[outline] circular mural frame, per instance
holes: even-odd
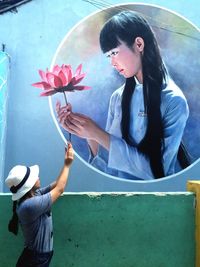
[[[87,73],[83,83],[92,87],[92,89],[87,91],[69,93],[67,97],[73,107],[73,111],[87,115],[97,122],[100,127],[105,128],[109,102],[112,93],[124,83],[124,79],[116,72],[111,68],[105,56],[101,52],[98,41],[99,33],[104,23],[115,14],[122,10],[133,10],[139,12],[147,19],[155,34],[161,51],[161,54],[171,77],[182,90],[187,99],[190,111],[190,115],[185,130],[183,138],[184,142],[192,155],[193,162],[187,169],[192,167],[198,160],[200,156],[196,144],[200,142],[200,132],[198,135],[198,126],[200,122],[200,101],[198,101],[200,85],[200,77],[198,77],[198,71],[200,67],[200,62],[198,62],[198,56],[200,53],[200,47],[197,46],[200,39],[200,33],[198,28],[185,18],[174,12],[165,8],[154,5],[129,3],[130,4],[118,4],[96,12],[83,19],[68,32],[59,46],[52,61],[52,66],[57,65],[70,64],[74,70],[81,62],[83,65],[83,72]],[[87,162],[89,156],[87,142],[73,135],[72,141],[76,154],[81,161],[89,167],[102,174],[113,179],[119,179],[126,182],[161,182],[162,180],[169,179],[186,170],[178,171],[174,174],[161,179],[138,181],[113,176],[99,170]],[[57,120],[55,108],[57,99],[64,104],[62,97],[57,95],[49,98],[49,103],[52,116],[58,130],[63,140],[67,143],[68,134],[65,130],[61,128]]]

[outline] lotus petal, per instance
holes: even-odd
[[[74,86],[74,88],[73,86],[74,90],[82,91],[83,90],[88,90],[92,88],[88,86]]]
[[[76,76],[81,74],[82,67],[82,64],[80,64],[77,68],[75,73],[75,77]]]
[[[46,90],[41,93],[40,96],[49,96],[57,93],[55,92],[57,91],[50,89],[52,90]]]
[[[62,80],[57,76],[50,72],[46,74],[47,80],[48,82],[52,87],[57,88],[62,87]]]
[[[52,73],[56,75],[58,75],[59,71],[60,73],[61,67],[57,65],[56,64],[53,68],[53,69]]]
[[[64,65],[63,67],[62,65],[62,70],[67,80],[67,84],[71,82],[72,76],[73,76],[71,66],[69,65]]]
[[[41,88],[45,90],[52,88],[52,87],[49,83],[43,82],[36,82],[38,83],[33,83],[32,86],[39,88]]]
[[[42,81],[47,82],[46,75],[46,73],[42,70],[38,70],[40,76],[42,80]]]
[[[62,82],[62,86],[66,86],[68,83],[68,76],[65,75],[62,69],[61,69],[59,73],[58,74],[59,79],[60,78]]]
[[[85,74],[81,74],[81,75],[74,76],[71,81],[72,84],[75,85],[81,82],[81,79],[82,81],[85,76]]]

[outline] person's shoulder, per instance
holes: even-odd
[[[40,203],[40,199],[44,197],[44,196],[45,195],[37,194],[34,196],[26,199],[21,203],[20,204],[18,208],[19,211],[24,210],[28,210],[33,209],[36,207],[34,206],[38,204],[36,203]]]
[[[35,196],[33,197],[25,199],[23,202],[22,201],[18,207],[18,211],[26,210],[31,208],[32,206],[33,208],[33,204],[36,200],[36,197]]]
[[[170,78],[168,78],[166,82],[163,83],[162,97],[165,98],[169,99],[176,98],[180,98],[184,100],[185,101],[186,99],[182,91],[176,83]]]
[[[20,204],[17,209],[18,216],[20,217],[24,217],[27,213],[31,212],[31,210],[35,208],[32,201],[33,198],[29,198],[27,199],[20,203]]]
[[[112,93],[111,97],[111,101],[118,100],[116,99],[121,99],[124,88],[124,84],[121,86]]]
[[[180,113],[181,112],[183,116],[188,116],[189,112],[189,109],[187,101],[182,91],[175,83],[172,79],[168,79],[167,83],[165,84],[164,85],[162,92],[162,102],[161,106],[163,111],[163,113],[171,111]]]

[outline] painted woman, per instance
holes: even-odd
[[[101,31],[100,36],[100,45],[103,52],[109,59],[112,66],[122,75],[126,78],[125,85],[115,91],[112,95],[110,101],[106,129],[102,129],[92,120],[83,114],[73,113],[71,105],[62,108],[58,102],[57,107],[57,111],[60,123],[67,131],[82,138],[86,138],[88,142],[91,154],[90,163],[97,168],[109,174],[119,177],[136,180],[149,180],[164,177],[175,173],[178,158],[183,168],[189,165],[189,161],[187,155],[181,142],[189,113],[187,101],[181,90],[170,77],[162,60],[156,38],[149,24],[141,14],[131,11],[122,11],[114,16],[106,22]]]

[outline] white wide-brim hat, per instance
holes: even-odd
[[[5,181],[6,184],[9,188],[18,186],[23,180],[28,173],[28,167],[30,170],[30,172],[25,182],[17,191],[18,192],[13,193],[12,198],[13,201],[19,200],[22,197],[29,191],[32,189],[36,182],[39,178],[39,167],[40,166],[36,165],[29,167],[24,166],[20,165],[16,165],[18,166],[13,167],[9,173],[8,176]]]

